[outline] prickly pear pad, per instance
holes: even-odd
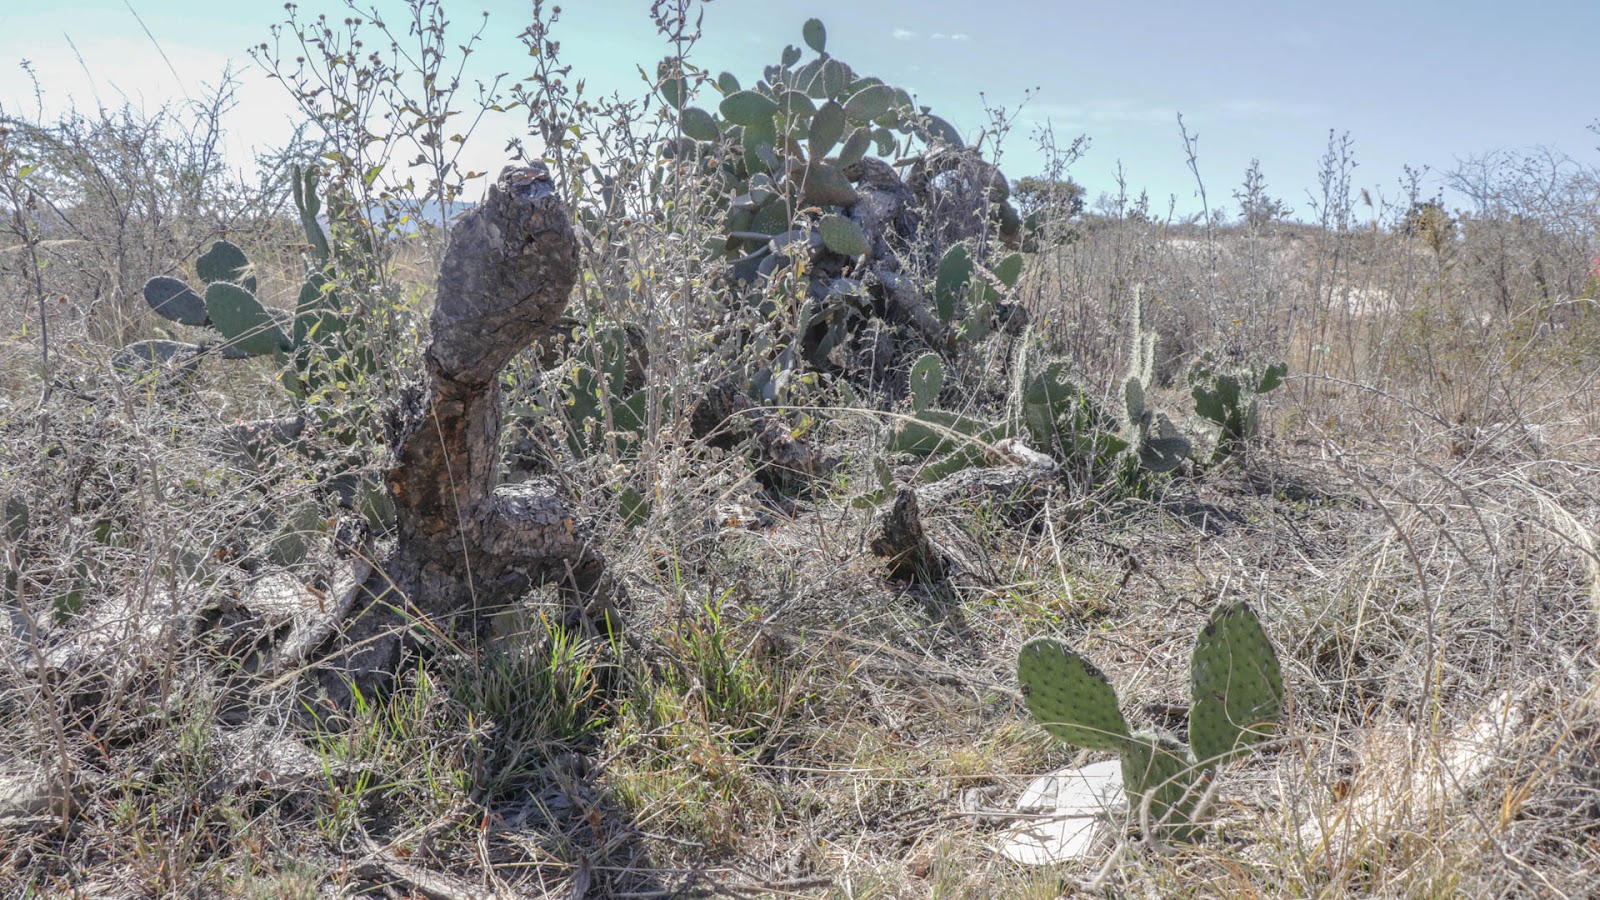
[[[1018,675],[1028,708],[1036,720],[1055,737],[1081,748],[1123,752],[1129,735],[1128,727],[1118,707],[1115,691],[1106,678],[1094,665],[1056,640],[1036,637],[1023,647],[1018,657]]]
[[[218,281],[208,285],[205,297],[206,308],[213,326],[229,340],[230,345],[250,356],[269,355],[279,350],[291,350],[292,346],[275,321],[251,292],[232,283]]]
[[[1207,764],[1225,761],[1233,754],[1260,740],[1279,719],[1284,691],[1278,658],[1257,616],[1247,603],[1241,601],[1219,607],[1196,639],[1191,666],[1193,700],[1189,724],[1190,743],[1197,759]]]

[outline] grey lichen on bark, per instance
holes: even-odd
[[[351,682],[364,689],[393,671],[411,625],[460,637],[481,634],[489,615],[516,599],[532,585],[555,582],[585,597],[575,608],[607,611],[604,562],[553,480],[500,486],[501,371],[514,355],[546,335],[560,318],[579,273],[579,252],[569,213],[542,165],[504,169],[483,203],[454,225],[439,276],[422,383],[400,406],[389,484],[397,514],[396,543],[367,584],[367,600],[344,633],[346,650],[332,659],[321,681],[331,694],[344,695]]]

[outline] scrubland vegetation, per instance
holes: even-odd
[[[217,153],[230,82],[198,107],[83,112],[52,121],[0,110],[0,571],[0,891],[23,897],[1588,897],[1600,870],[1600,307],[1600,166],[1547,152],[1510,152],[1472,159],[1444,176],[1467,209],[1428,196],[1419,173],[1381,200],[1357,185],[1350,141],[1331,134],[1318,195],[1293,214],[1254,170],[1201,217],[1177,222],[1131,191],[1087,202],[1069,176],[1080,145],[1012,132],[1012,117],[960,124],[828,54],[826,29],[813,19],[764,73],[697,69],[694,5],[656,4],[665,56],[646,97],[590,98],[560,59],[558,11],[534,2],[528,78],[478,96],[452,74],[474,41],[428,0],[411,0],[412,22],[297,12],[254,55],[303,105],[307,128],[242,185]],[[1282,669],[1264,701],[1278,724],[1198,781],[1208,792],[1189,825],[1121,807],[1083,858],[1026,866],[1001,853],[1034,777],[1135,751],[1105,728],[1183,732],[1207,701],[1190,693],[1190,649],[1215,609]],[[557,299],[505,367],[469,355],[512,340],[491,331],[464,350],[444,314],[476,303],[461,273],[494,203],[461,214],[495,177],[461,171],[452,151],[484,114],[527,117],[522,164],[496,188],[506,204],[555,197],[530,246],[571,250],[572,272],[537,275]],[[1019,651],[1032,666],[1087,681],[1078,651],[1114,686],[1112,726],[1040,728],[1018,681]],[[451,401],[493,400],[498,467],[449,443]],[[1000,141],[1041,141],[1050,171],[1008,173]],[[416,497],[432,484],[458,506],[429,520]],[[538,512],[497,532],[478,519]],[[444,450],[416,450],[433,428]]]

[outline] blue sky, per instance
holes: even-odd
[[[1586,129],[1600,114],[1600,1],[1535,0],[1515,10],[1507,3],[1344,0],[1338,3],[1032,0],[890,2],[886,0],[716,0],[705,6],[705,36],[693,59],[711,71],[732,70],[749,84],[812,15],[829,25],[829,50],[858,70],[902,85],[969,134],[985,123],[982,100],[1015,109],[1031,88],[1002,165],[1015,178],[1041,167],[1028,132],[1048,120],[1062,140],[1085,132],[1093,145],[1071,174],[1096,194],[1114,189],[1119,162],[1133,191],[1149,190],[1155,210],[1194,211],[1200,206],[1176,124],[1179,112],[1198,139],[1199,164],[1212,205],[1229,207],[1249,160],[1259,158],[1270,192],[1304,214],[1330,130],[1351,134],[1356,162],[1355,187],[1393,198],[1404,164],[1447,171],[1457,159],[1490,151],[1552,146],[1589,165],[1600,164],[1600,138]],[[31,112],[34,92],[17,63],[30,59],[43,84],[46,107],[119,105],[124,97],[147,107],[197,94],[231,59],[247,80],[230,123],[235,158],[244,163],[246,145],[280,142],[289,132],[291,107],[282,89],[255,70],[246,53],[284,15],[282,0],[65,0],[24,4],[0,3],[0,105]],[[666,49],[647,16],[647,0],[567,0],[556,32],[566,60],[594,91],[640,91],[636,64],[651,71]],[[484,75],[527,72],[527,59],[515,35],[526,25],[527,2],[447,2],[462,37],[487,9],[491,24],[474,69]],[[487,122],[470,156],[492,171],[518,119]],[[326,0],[302,0],[301,14],[345,15],[344,6]],[[397,0],[376,0],[382,9],[399,9]]]

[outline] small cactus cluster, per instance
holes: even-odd
[[[287,364],[281,380],[296,398],[305,399],[331,380],[341,377],[352,363],[368,373],[375,367],[370,354],[349,349],[350,324],[329,279],[331,257],[329,243],[317,219],[320,210],[315,169],[294,172],[294,199],[308,243],[306,273],[293,314],[264,304],[257,297],[258,282],[249,259],[238,245],[219,239],[195,263],[195,273],[204,287],[198,291],[179,277],[155,276],[144,285],[143,297],[153,311],[172,322],[198,328],[209,327],[220,335],[219,350],[224,358],[272,356]],[[118,353],[117,368],[134,371],[158,362],[180,366],[179,373],[190,373],[207,346],[167,340],[151,340],[130,345]]]
[[[1154,364],[1158,339],[1154,331],[1146,331],[1143,325],[1143,308],[1141,292],[1136,288],[1130,326],[1130,347],[1127,373],[1123,383],[1123,404],[1120,412],[1121,432],[1128,444],[1128,452],[1134,455],[1138,467],[1155,473],[1168,472],[1178,467],[1191,451],[1190,443],[1165,414],[1150,409],[1146,402],[1147,392],[1154,382]]]
[[[1015,288],[1023,271],[1024,257],[1020,252],[1008,253],[991,268],[980,265],[968,243],[962,242],[949,247],[940,260],[934,287],[935,310],[946,325],[955,326],[959,321],[962,327],[952,333],[959,343],[972,346],[988,337],[1000,305],[1008,293]]]
[[[1217,433],[1215,447],[1209,463],[1216,465],[1236,456],[1243,457],[1249,442],[1259,432],[1258,397],[1280,387],[1287,374],[1287,364],[1282,361],[1259,370],[1249,366],[1232,372],[1219,371],[1213,357],[1209,353],[1202,356],[1191,368],[1189,378],[1196,413],[1214,427]]]
[[[1100,408],[1068,363],[1055,359],[1036,369],[1028,364],[1025,340],[1016,359],[1006,418],[995,422],[933,408],[945,375],[938,356],[929,353],[912,364],[909,382],[913,413],[894,430],[888,446],[891,452],[943,458],[922,470],[923,480],[934,481],[959,469],[983,463],[986,446],[1004,438],[1026,436],[1035,448],[1055,458],[1067,471],[1087,474],[1091,479],[1119,467],[1130,482],[1145,473],[1171,472],[1189,456],[1192,446],[1165,414],[1149,408],[1145,396],[1152,383],[1156,335],[1143,329],[1141,301],[1136,293],[1131,328],[1129,366],[1121,386],[1122,404],[1114,415]],[[1007,261],[993,273],[1004,285],[1020,271],[1020,256],[1014,270]],[[961,291],[968,291],[968,277],[981,281],[984,271],[968,267],[960,277]],[[969,294],[980,301],[996,288],[986,282]],[[962,244],[946,254],[947,261]]]
[[[612,434],[624,446],[645,426],[649,394],[643,387],[645,350],[643,336],[634,329],[616,327],[595,329],[574,355],[574,364],[560,386],[568,426],[566,430],[569,448],[580,456],[591,455]]]
[[[1281,671],[1273,646],[1251,606],[1241,601],[1219,606],[1197,637],[1191,659],[1191,701],[1188,748],[1169,735],[1154,731],[1131,732],[1119,707],[1116,692],[1105,675],[1084,657],[1052,638],[1034,638],[1023,647],[1018,658],[1018,676],[1029,712],[1052,736],[1080,748],[1118,753],[1121,757],[1124,785],[1131,807],[1147,817],[1142,820],[1160,836],[1184,842],[1197,836],[1198,801],[1208,790],[1219,766],[1243,754],[1269,734],[1280,718],[1284,695]]]
[[[936,354],[928,353],[914,362],[908,375],[913,414],[899,423],[890,436],[889,451],[938,460],[920,471],[921,478],[931,483],[962,469],[983,464],[990,445],[1007,438],[1025,436],[1033,446],[1060,461],[1087,457],[1102,465],[1122,451],[1125,445],[1115,434],[1116,420],[1102,412],[1087,394],[1068,364],[1058,360],[1049,362],[1038,371],[1029,371],[1025,358],[1017,361],[1019,377],[1013,380],[1007,415],[996,422],[933,407],[945,377],[943,365]]]

